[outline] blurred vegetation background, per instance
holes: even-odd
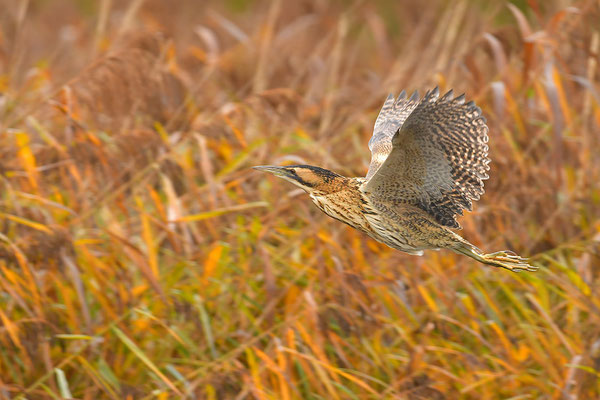
[[[591,399],[600,397],[600,86],[599,78],[600,4],[597,0],[512,1],[300,1],[0,0],[0,398],[162,399],[183,397],[197,399]],[[537,273],[513,273],[484,266],[445,250],[416,257],[392,250],[325,216],[292,186],[249,169],[250,165],[296,163],[319,165],[349,176],[365,175],[369,159],[368,142],[377,113],[388,93],[436,87],[465,94],[482,108],[490,126],[491,179],[485,183],[487,193],[461,221],[465,237],[485,250],[513,249],[541,267]]]

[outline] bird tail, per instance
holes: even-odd
[[[529,271],[535,271],[539,268],[528,263],[528,259],[519,256],[515,253],[509,250],[501,251],[487,254],[483,253],[480,249],[463,239],[463,240],[457,243],[453,250],[458,253],[463,254],[485,264],[503,268],[516,272],[524,270]]]

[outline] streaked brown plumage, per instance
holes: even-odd
[[[304,189],[319,208],[330,216],[366,233],[374,239],[394,248],[411,254],[422,255],[424,250],[446,248],[473,258],[480,262],[514,271],[538,269],[509,250],[486,254],[449,229],[461,227],[455,219],[464,209],[472,210],[472,200],[478,200],[484,192],[483,183],[489,169],[487,126],[479,108],[472,102],[465,103],[464,95],[454,98],[451,91],[440,98],[437,87],[420,100],[417,92],[408,99],[403,91],[396,100],[391,94],[386,100],[375,124],[373,135],[369,143],[372,156],[367,177],[348,178],[318,167],[303,165],[254,167],[285,179]]]

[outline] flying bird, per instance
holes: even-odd
[[[478,200],[484,192],[484,180],[488,179],[488,127],[479,107],[472,102],[465,102],[465,95],[454,97],[452,90],[440,97],[437,87],[420,99],[417,91],[408,99],[404,90],[396,99],[392,94],[387,98],[375,123],[373,135],[369,142],[371,161],[366,177],[345,177],[323,168],[307,165],[271,166],[256,166],[255,169],[271,173],[290,182],[306,191],[317,207],[331,217],[365,233],[374,239],[391,247],[413,255],[422,255],[424,250],[437,249],[449,249],[472,258],[482,263],[515,271],[535,271],[537,267],[530,265],[527,260],[508,250],[486,254],[450,229],[461,229],[456,219],[465,210],[472,210],[472,202]]]

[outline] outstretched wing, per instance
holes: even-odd
[[[391,150],[382,164],[377,167],[377,172],[368,177],[361,189],[378,198],[394,204],[406,203],[415,205],[426,211],[442,225],[453,228],[460,228],[455,215],[462,215],[462,209],[472,210],[472,200],[478,200],[484,192],[483,180],[488,178],[489,163],[487,143],[488,139],[486,121],[480,110],[473,102],[465,103],[464,94],[454,99],[452,90],[440,98],[438,88],[428,92],[416,106],[412,106],[411,111],[395,131],[391,139]]]
[[[397,130],[401,127],[405,120],[417,105],[419,98],[418,92],[414,92],[410,99],[407,99],[406,92],[402,91],[396,100],[391,93],[387,98],[381,110],[375,123],[373,135],[369,142],[369,148],[372,154],[371,161],[366,178],[368,180],[375,174],[392,150],[392,138]]]

